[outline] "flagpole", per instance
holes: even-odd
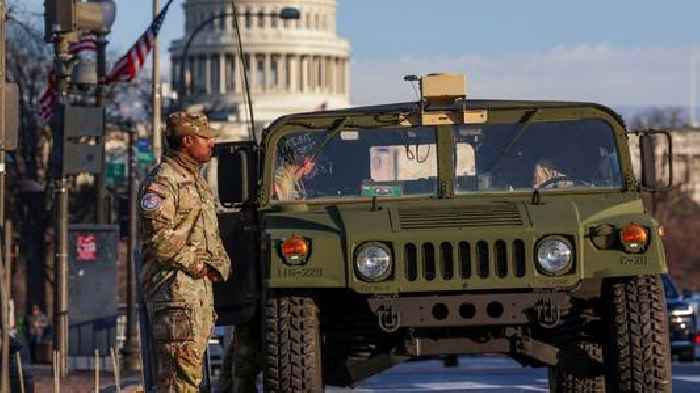
[[[152,121],[153,139],[152,141],[153,153],[157,164],[161,161],[162,149],[161,124],[161,94],[162,94],[160,82],[160,60],[158,39],[156,35],[153,42],[153,54],[152,63],[153,73],[152,78],[153,82],[152,91],[152,95],[153,117]],[[160,0],[153,0],[153,18],[155,19],[160,11]]]

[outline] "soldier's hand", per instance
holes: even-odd
[[[193,278],[198,279],[200,279],[206,276],[207,276],[207,268],[205,263],[201,261],[198,261],[193,265],[191,274]]]
[[[217,282],[222,281],[221,274],[220,276],[219,272],[214,269],[207,269],[207,278],[212,282]]]

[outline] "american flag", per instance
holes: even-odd
[[[56,75],[54,72],[50,72],[48,76],[47,86],[39,99],[40,108],[39,111],[39,116],[47,123],[53,115],[54,108],[58,100],[57,81]],[[71,43],[69,46],[69,53],[74,56],[86,51],[97,51],[97,35],[90,33],[81,36],[79,41]]]
[[[48,81],[47,86],[45,90],[39,99],[40,108],[39,112],[39,116],[46,122],[50,120],[53,114],[54,108],[58,100],[58,95],[56,83],[56,74],[52,71],[48,76]]]
[[[112,70],[107,76],[106,83],[121,82],[128,82],[134,79],[143,66],[146,59],[153,47],[155,38],[157,35],[168,10],[173,0],[169,0],[147,29],[137,41],[121,59],[117,62]]]
[[[72,55],[76,55],[84,51],[97,51],[98,48],[97,43],[98,38],[96,34],[91,33],[87,33],[89,34],[84,34],[80,37],[79,41],[71,43],[69,46],[69,51]]]

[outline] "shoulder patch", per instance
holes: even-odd
[[[154,210],[160,207],[163,201],[162,197],[156,193],[152,192],[148,192],[143,195],[141,200],[140,205],[142,209],[147,211]]]

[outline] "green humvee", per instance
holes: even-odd
[[[660,190],[654,153],[661,142],[670,147],[670,137],[654,140],[655,132],[640,133],[641,181],[635,178],[624,122],[613,110],[591,103],[466,99],[462,75],[432,74],[420,78],[421,102],[298,114],[281,117],[263,132],[262,141],[223,144],[218,147],[218,192],[222,205],[230,209],[220,214],[222,233],[235,266],[233,281],[216,288],[217,306],[223,319],[235,323],[259,316],[263,331],[264,385],[268,392],[321,392],[324,385],[349,385],[411,357],[475,353],[505,353],[525,365],[549,368],[550,389],[557,392],[671,392],[671,373],[666,310],[660,274],[667,271],[659,224],[645,212],[639,192]]]

